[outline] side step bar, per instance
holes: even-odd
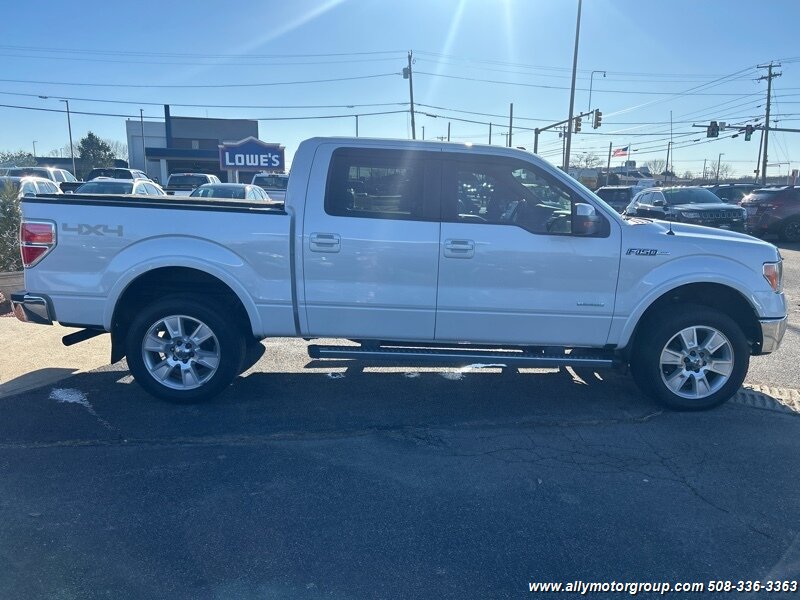
[[[308,350],[309,357],[316,359],[352,359],[372,361],[377,360],[418,363],[447,364],[465,365],[478,363],[511,366],[551,368],[555,367],[574,366],[593,368],[613,368],[617,363],[610,354],[598,356],[573,356],[565,354],[549,355],[519,351],[491,350],[474,350],[445,348],[391,347],[379,346],[375,347],[347,346],[309,345]]]

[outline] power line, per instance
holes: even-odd
[[[280,82],[209,84],[154,84],[150,83],[144,84],[116,84],[73,82],[35,81],[30,80],[0,79],[0,82],[37,84],[44,85],[59,85],[93,87],[134,88],[169,88],[192,89],[219,88],[246,88],[290,85],[323,83],[384,78],[397,75],[397,73],[378,74],[313,80],[307,80]]]

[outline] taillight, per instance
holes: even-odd
[[[20,225],[20,248],[23,265],[26,269],[33,266],[43,259],[56,245],[56,230],[55,223],[50,221],[31,221],[23,220]]]

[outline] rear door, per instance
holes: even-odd
[[[307,192],[302,241],[304,307],[309,335],[317,336],[401,340],[432,340],[434,335],[438,265],[441,165],[438,153],[395,149],[339,148],[324,144],[317,151]]]
[[[619,224],[599,215],[597,234],[578,235],[578,229],[573,233],[572,223],[579,220],[576,206],[591,204],[550,174],[533,164],[513,158],[483,157],[479,155],[452,156],[445,161],[443,181],[443,212],[436,335],[436,340],[508,344],[565,345],[570,344],[601,346],[606,343],[613,313],[619,263],[621,234]]]

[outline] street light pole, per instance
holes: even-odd
[[[71,127],[71,122],[69,106],[69,101],[64,99],[58,100],[66,104],[66,110],[68,122],[68,126],[70,146],[70,150],[73,169],[73,173],[77,178],[77,173],[75,161],[73,141]]]
[[[721,162],[721,157],[725,154],[723,153],[719,153],[718,160],[718,164],[716,174],[716,184],[719,184],[719,178]]]
[[[146,153],[146,148],[144,127],[143,120],[143,109],[140,108],[140,123],[142,143],[143,159],[143,166],[142,170],[146,173],[147,172]]]
[[[591,101],[592,91],[593,77],[595,73],[602,73],[604,78],[606,77],[606,71],[596,70],[595,70],[591,72],[590,77],[589,100],[589,105],[588,112],[591,112]]]
[[[33,156],[35,159],[36,155],[36,144],[37,140],[33,140]]]
[[[571,86],[567,127],[563,166],[564,173],[569,171],[569,162],[571,146],[571,133],[573,122],[576,78],[578,54],[581,14],[582,0],[578,0],[578,6],[576,24],[576,29],[572,71]]]

